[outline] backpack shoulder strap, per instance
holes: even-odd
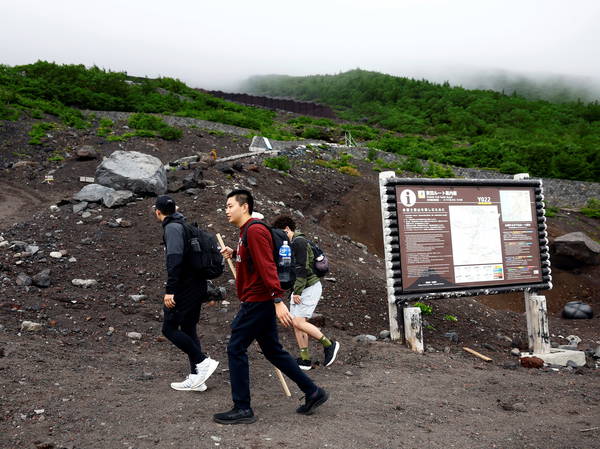
[[[247,242],[248,240],[248,236],[247,236],[249,228],[253,225],[256,224],[260,224],[266,227],[272,235],[271,228],[268,224],[263,221],[259,220],[255,220],[250,223],[246,228],[242,236],[242,244],[246,247],[248,246]]]

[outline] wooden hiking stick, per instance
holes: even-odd
[[[280,382],[283,389],[284,393],[287,397],[291,397],[291,393],[286,382],[286,381],[281,372],[278,368],[275,368],[275,373]],[[235,279],[237,276],[235,267],[231,258],[228,258],[227,261],[230,269]],[[216,237],[221,248],[221,249],[225,248],[224,242],[220,234],[216,233]]]

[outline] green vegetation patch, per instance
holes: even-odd
[[[269,168],[274,169],[285,172],[288,172],[291,168],[291,162],[287,156],[279,156],[277,157],[266,158],[264,161],[264,165]]]

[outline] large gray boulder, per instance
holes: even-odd
[[[112,188],[97,184],[88,184],[82,188],[79,192],[75,194],[73,198],[78,201],[85,202],[101,202],[105,194],[109,192],[115,192]]]
[[[574,232],[557,237],[552,245],[553,264],[561,268],[567,269],[585,265],[600,265],[600,244],[596,242],[583,232]]]
[[[144,194],[159,195],[166,193],[167,189],[167,179],[165,170],[161,161],[157,158],[153,156],[138,152],[130,151],[116,151],[107,158],[105,158],[96,171],[95,178],[97,183],[118,190],[129,190],[137,194],[144,195]]]

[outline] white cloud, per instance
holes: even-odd
[[[588,0],[507,0],[503,1],[449,0],[373,0],[369,2],[331,0],[295,2],[273,1],[223,1],[219,2],[138,0],[93,2],[80,0],[22,0],[15,2],[0,2],[0,62],[9,65],[30,63],[42,59],[64,63],[92,64],[137,75],[177,77],[198,86],[219,86],[259,73],[283,73],[294,74],[335,73],[357,67],[407,76],[442,78],[446,75],[485,69],[499,69],[521,72],[564,74],[599,78],[600,60],[596,56],[600,43],[600,2]]]

